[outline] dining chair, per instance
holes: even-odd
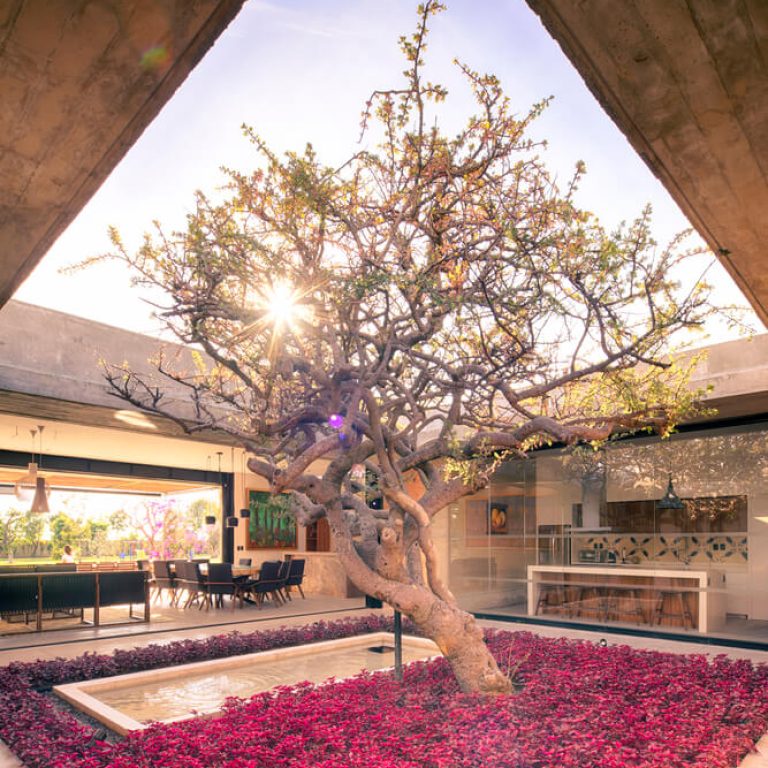
[[[291,599],[287,592],[287,582],[290,566],[290,561],[281,561],[278,573],[278,578],[279,584],[278,589],[278,593],[282,601],[286,603]]]
[[[223,607],[223,596],[227,595],[231,596],[232,608],[234,611],[236,600],[239,598],[242,606],[243,598],[242,591],[238,582],[233,577],[231,563],[210,563],[208,567],[208,573],[205,586],[208,602],[215,607]]]
[[[285,581],[280,579],[280,571],[281,563],[277,561],[266,561],[261,566],[259,575],[257,579],[246,582],[243,586],[244,591],[253,595],[257,604],[261,606],[266,596],[271,597],[275,605],[280,605],[282,601],[278,592]]]
[[[290,562],[290,566],[285,585],[285,591],[289,598],[292,587],[297,587],[303,599],[306,599],[302,587],[305,565],[305,560],[293,558]]]
[[[199,608],[208,607],[209,603],[207,594],[205,588],[205,581],[200,571],[200,566],[198,562],[182,561],[176,561],[175,566],[177,581],[177,588],[185,590],[187,594],[187,598],[184,604],[184,608],[189,608],[192,604],[197,603]]]
[[[155,603],[162,598],[162,594],[165,589],[170,592],[170,605],[174,606],[177,599],[177,580],[175,576],[171,571],[170,563],[166,560],[154,560],[151,565],[153,576],[155,592]]]

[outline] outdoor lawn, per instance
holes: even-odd
[[[111,656],[84,655],[76,659],[10,665],[0,670],[0,735],[30,767],[83,768],[150,766],[201,768],[363,767],[442,768],[569,768],[641,766],[645,768],[729,768],[737,766],[768,727],[768,666],[743,661],[632,650],[625,646],[545,639],[526,632],[488,631],[487,641],[502,669],[514,668],[522,691],[493,698],[461,694],[445,661],[419,662],[407,668],[403,684],[388,673],[369,674],[319,687],[306,684],[227,703],[221,717],[153,727],[111,744],[97,739],[93,728],[75,720],[48,692],[56,684],[387,629],[388,619],[373,617],[241,635],[234,634],[119,652]]]

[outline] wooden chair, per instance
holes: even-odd
[[[566,588],[564,583],[542,583],[538,585],[538,597],[535,609],[535,616],[550,609],[555,609],[555,613],[561,613],[567,615],[568,608],[566,596]]]
[[[287,582],[290,568],[290,561],[281,561],[278,573],[278,580],[281,584],[278,588],[278,593],[284,603],[291,600],[288,590]]]
[[[200,566],[198,562],[177,561],[175,565],[177,585],[177,589],[186,591],[187,598],[184,604],[184,608],[188,608],[194,603],[198,604],[199,610],[204,607],[208,608],[210,604],[209,602],[204,580],[200,571]]]
[[[642,591],[639,587],[631,585],[611,585],[607,587],[606,606],[606,620],[613,621],[626,621],[631,618],[635,619],[638,625],[646,622],[645,613],[643,609],[641,596]]]
[[[154,579],[155,597],[156,602],[162,598],[162,592],[167,589],[170,593],[170,605],[175,606],[177,598],[177,581],[175,576],[171,571],[170,562],[166,560],[157,560],[152,562],[152,571]]]
[[[598,621],[605,622],[608,616],[607,591],[604,586],[596,584],[583,584],[577,587],[575,606],[575,617],[581,617],[585,611]]]

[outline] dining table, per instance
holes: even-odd
[[[233,577],[237,577],[248,576],[252,578],[258,578],[262,566],[241,566],[233,565],[232,570]]]

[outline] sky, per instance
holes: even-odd
[[[66,275],[60,269],[109,250],[107,226],[116,225],[129,248],[136,247],[155,219],[168,229],[184,227],[184,215],[192,209],[194,189],[215,192],[224,182],[221,166],[249,171],[257,161],[240,125],[249,124],[278,153],[312,143],[321,161],[331,165],[358,151],[360,113],[372,90],[397,85],[404,66],[396,40],[416,27],[416,0],[249,0],[236,18],[17,292],[17,299],[143,333],[157,334],[160,326],[122,265],[108,262]],[[563,53],[523,0],[450,0],[448,11],[432,19],[426,76],[449,87],[443,123],[446,127],[462,125],[473,104],[452,59],[458,58],[476,69],[497,74],[519,115],[546,96],[554,96],[552,104],[533,126],[531,136],[549,141],[543,156],[562,181],[569,177],[577,161],[583,160],[589,169],[576,200],[610,227],[636,217],[647,202],[653,204],[656,241],[664,243],[689,224],[672,199],[603,111]],[[708,275],[720,303],[747,303],[719,263]],[[724,338],[719,328],[711,341]]]

